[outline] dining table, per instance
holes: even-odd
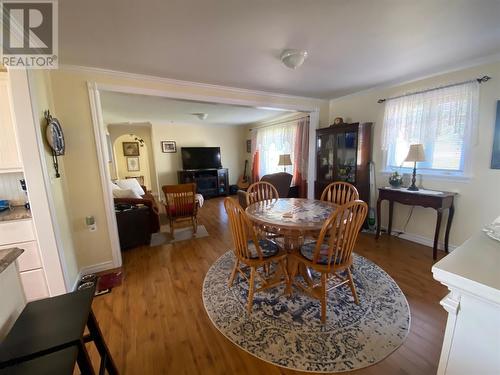
[[[246,213],[248,217],[254,225],[260,228],[262,232],[269,233],[283,237],[283,246],[287,252],[297,251],[303,243],[305,238],[308,236],[314,237],[318,235],[326,221],[338,206],[334,203],[312,199],[296,198],[278,198],[253,203],[246,208]],[[309,285],[313,285],[310,270],[301,263],[299,266],[298,272]],[[288,261],[288,271],[291,275],[291,267],[297,265]],[[287,286],[287,293],[291,293],[291,279]]]
[[[247,217],[257,226],[261,227],[267,232],[282,235],[284,238],[285,249],[289,251],[300,247],[305,236],[310,235],[318,234],[326,220],[336,209],[337,205],[330,202],[311,199],[297,198],[280,198],[276,199],[266,200],[251,204],[246,209]]]

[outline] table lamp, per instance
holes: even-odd
[[[408,153],[404,161],[407,162],[414,162],[413,174],[412,179],[412,183],[410,187],[408,187],[408,190],[413,191],[417,191],[419,190],[417,186],[416,185],[416,163],[419,162],[425,161],[425,156],[423,144],[411,144]]]
[[[290,154],[283,154],[279,156],[279,161],[278,166],[283,166],[283,171],[286,172],[286,166],[291,166],[292,164]]]

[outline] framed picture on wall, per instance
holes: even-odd
[[[138,156],[140,155],[139,150],[139,142],[122,142],[124,156]]]
[[[174,153],[177,151],[176,148],[176,142],[174,141],[162,141],[161,144],[161,148],[163,153]]]
[[[140,171],[139,157],[127,157],[127,171],[133,172],[134,171]]]

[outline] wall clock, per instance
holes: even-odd
[[[58,178],[60,177],[59,170],[58,161],[57,157],[64,155],[65,151],[65,144],[63,131],[60,122],[56,118],[52,117],[48,110],[44,113],[47,124],[45,133],[46,139],[51,149],[52,153],[53,163],[55,171],[55,177]]]

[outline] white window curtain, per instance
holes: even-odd
[[[294,148],[296,139],[297,127],[297,121],[266,127],[256,129],[255,144],[255,149],[259,151],[259,176],[261,177],[267,174],[283,171],[283,167],[278,165],[279,159],[279,155],[284,154],[291,154],[291,160],[294,160]],[[286,167],[286,172],[294,175],[294,165]]]
[[[479,84],[476,80],[466,83],[401,97],[388,100],[385,106],[384,124],[382,138],[382,149],[387,151],[386,167],[393,168],[410,166],[403,163],[410,145],[420,143],[424,145],[426,157],[426,161],[419,164],[419,169],[450,171],[464,171],[464,160],[468,147],[477,140],[477,122],[479,90]]]

